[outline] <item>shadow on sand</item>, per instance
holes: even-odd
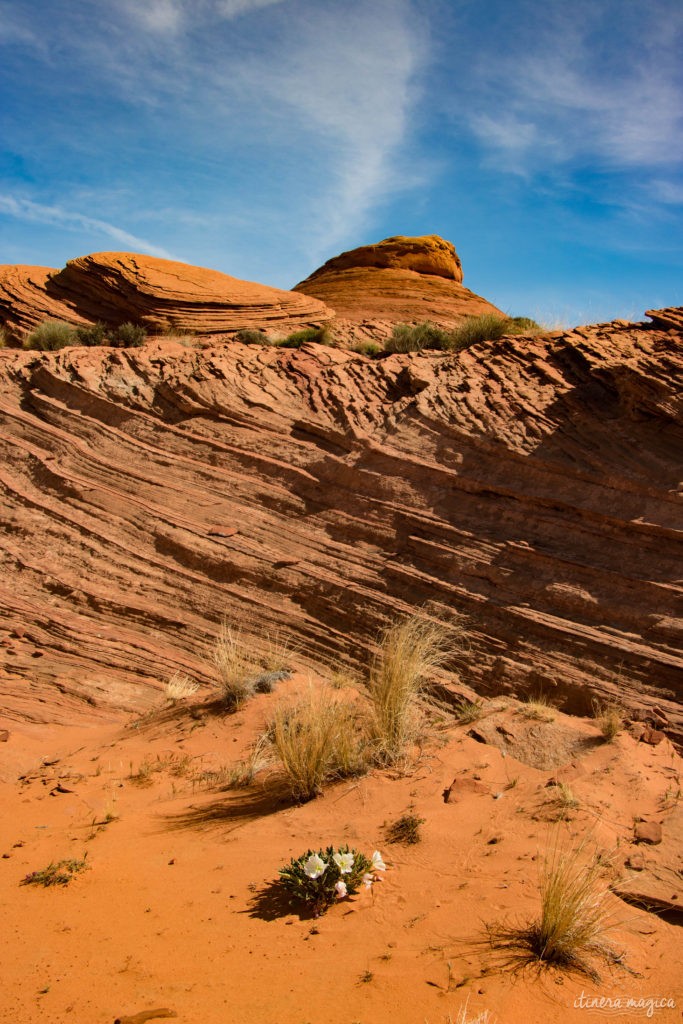
[[[244,825],[249,822],[297,805],[284,787],[270,785],[267,790],[254,790],[242,791],[232,796],[189,805],[186,809],[165,819],[165,829],[171,831],[190,829],[203,830],[213,828],[221,828],[231,831]]]

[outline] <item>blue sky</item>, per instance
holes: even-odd
[[[683,304],[683,5],[677,0],[299,0],[0,0],[0,262],[61,266],[71,257],[101,250],[142,251],[289,288],[334,254],[394,234],[440,234],[453,242],[463,261],[465,284],[509,312],[556,323],[578,323],[623,316],[638,319],[646,308]]]

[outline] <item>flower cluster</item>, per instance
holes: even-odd
[[[331,846],[324,851],[308,851],[279,870],[281,884],[294,898],[310,905],[316,917],[325,912],[330,905],[338,900],[355,894],[361,886],[369,887],[380,878],[378,873],[385,871],[386,867],[379,852],[375,851],[370,858],[347,846],[337,849]]]

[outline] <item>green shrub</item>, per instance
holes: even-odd
[[[425,348],[434,349],[446,349],[450,348],[449,337],[449,332],[427,321],[414,325],[401,323],[394,326],[391,336],[386,343],[384,351],[388,353],[405,353],[419,351]]]
[[[98,322],[97,323],[84,326],[80,326],[76,328],[76,334],[78,343],[84,346],[92,347],[103,346],[109,344],[106,332],[105,324]]]
[[[272,343],[269,337],[263,330],[257,329],[242,329],[235,334],[232,340],[244,344],[271,345]]]
[[[355,345],[351,348],[351,351],[361,354],[371,358],[378,356],[383,350],[381,346],[375,342],[362,342]]]
[[[537,322],[531,318],[525,317],[514,317],[509,318],[510,330],[506,333],[519,334],[533,333],[542,330],[541,326]]]
[[[494,314],[484,314],[477,317],[469,317],[449,334],[449,347],[450,351],[459,351],[479,342],[490,340],[497,340],[508,332],[509,319]]]
[[[313,328],[307,328],[294,332],[278,343],[280,347],[289,348],[300,348],[303,344],[315,343],[325,345],[331,345],[334,339],[333,333],[331,329],[327,324],[322,326]]]
[[[45,320],[28,335],[24,342],[24,348],[31,350],[54,351],[77,343],[77,336],[73,326],[66,322],[54,320]]]
[[[147,333],[144,327],[134,324],[130,322],[126,322],[112,329],[108,333],[113,347],[125,348],[142,346],[147,338]]]
[[[309,850],[279,870],[281,884],[295,900],[309,905],[316,917],[325,912],[329,906],[340,900],[356,894],[362,884],[369,888],[375,880],[375,873],[385,871],[385,866],[378,850],[370,858],[347,845],[336,850],[331,846],[316,852]]]

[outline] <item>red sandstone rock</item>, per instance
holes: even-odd
[[[452,327],[467,317],[488,313],[503,315],[500,310],[462,285],[462,268],[453,245],[437,236],[429,236],[413,238],[398,236],[341,254],[328,262],[295,287],[295,291],[315,297],[335,309],[340,332],[353,335],[388,336],[394,323],[428,320],[445,327]]]
[[[128,322],[144,325],[152,334],[170,330],[198,335],[230,333],[246,328],[260,328],[283,335],[302,327],[320,324],[332,318],[332,312],[314,298],[238,279],[219,272],[141,254],[121,253],[97,253],[69,261],[63,271],[31,267],[0,267],[0,321],[16,333],[28,332],[45,319],[63,320],[76,325],[99,321],[113,325]]]
[[[659,845],[662,841],[662,828],[660,824],[656,822],[638,822],[634,827],[634,837],[637,842],[643,842],[652,845]]]
[[[648,727],[643,732],[640,737],[641,742],[644,742],[653,746],[656,746],[666,738],[665,733]]]
[[[552,686],[557,705],[584,713],[591,696],[613,701],[617,671],[620,701],[628,711],[656,707],[670,720],[669,736],[682,739],[680,577],[679,441],[683,411],[681,339],[655,327],[600,325],[563,334],[486,343],[455,356],[430,353],[371,360],[337,349],[312,345],[298,351],[238,345],[195,352],[166,341],[127,351],[76,348],[54,353],[0,351],[0,634],[24,622],[32,644],[17,643],[11,656],[0,646],[0,710],[11,717],[67,721],[148,706],[174,671],[210,683],[205,650],[225,614],[255,634],[290,631],[311,662],[343,661],[364,669],[381,625],[429,601],[438,614],[460,616],[465,636],[448,670],[479,693],[540,691]]]

